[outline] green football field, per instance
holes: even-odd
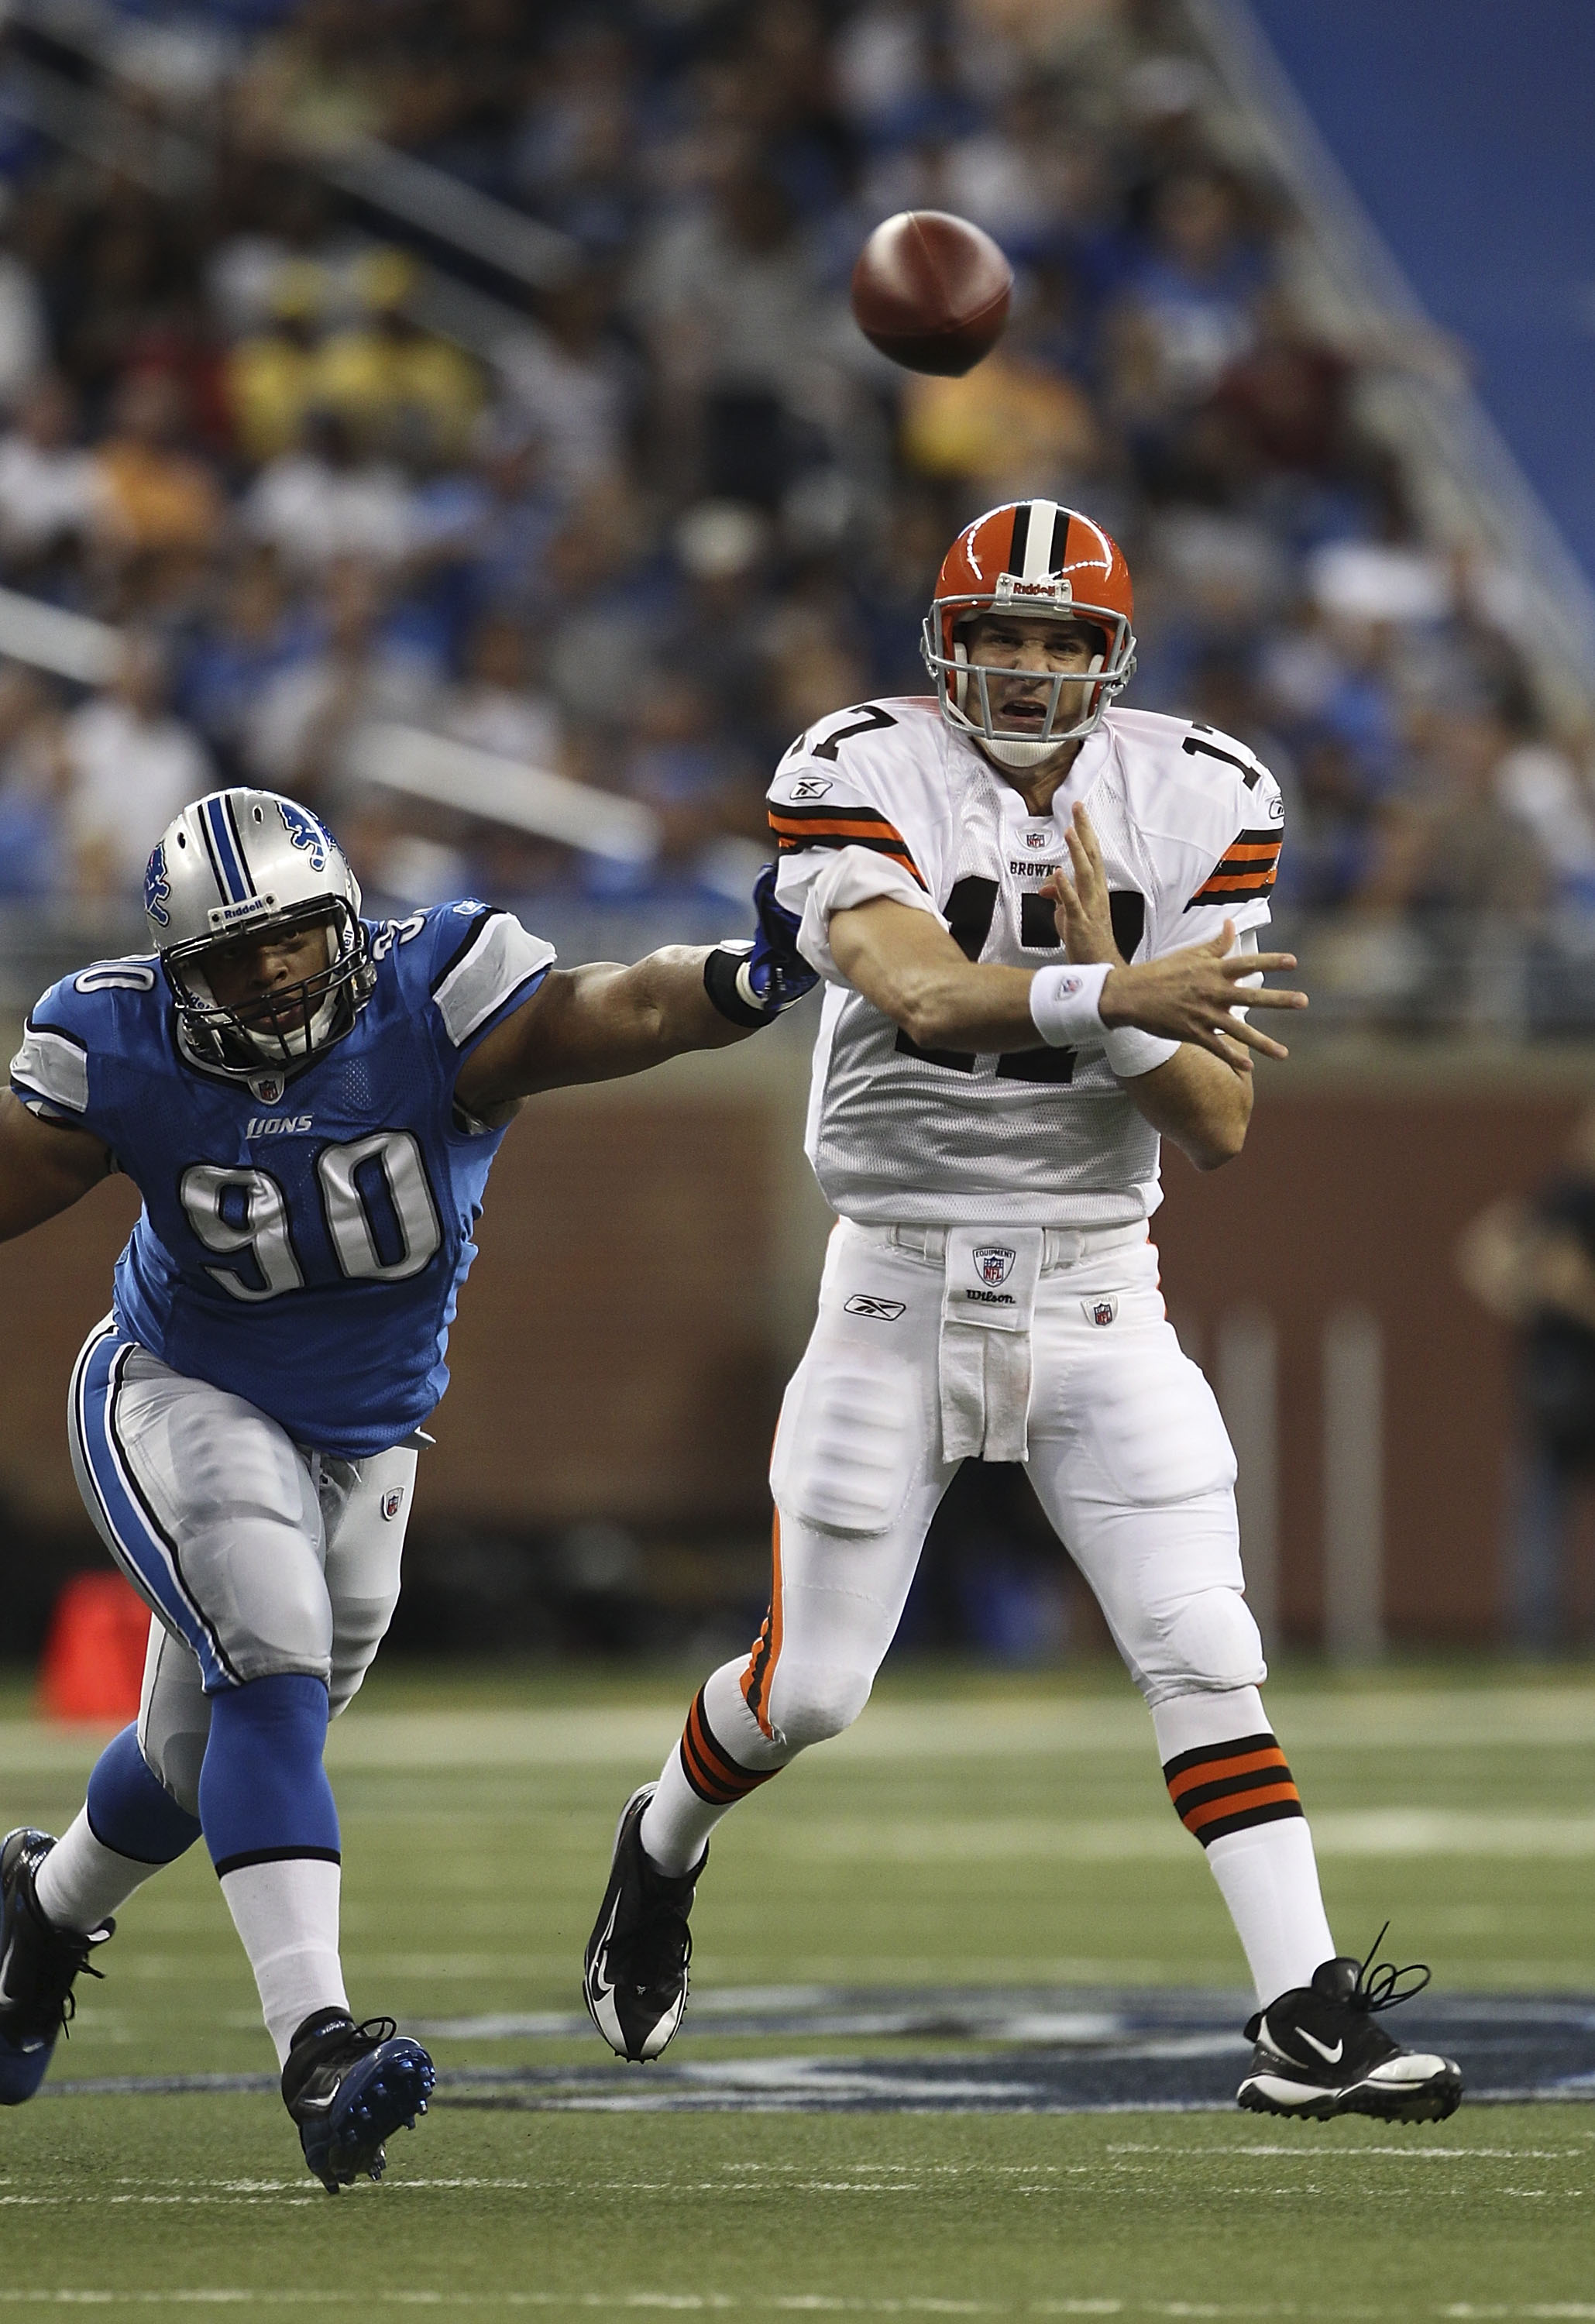
[[[420,2024],[447,2080],[419,2132],[392,2141],[388,2178],[331,2201],[307,2177],[277,2098],[252,2087],[69,2092],[70,2083],[265,2076],[272,2063],[241,1952],[199,1850],[134,1899],[39,2101],[0,2118],[0,2304],[724,2310],[729,2315],[1595,2316],[1595,2107],[1471,2105],[1443,2126],[1293,2126],[1233,2112],[936,2110],[936,2089],[997,2087],[1019,2051],[1072,2040],[1104,1988],[1240,1988],[1240,1963],[1203,1860],[1169,1811],[1139,1702],[1109,1673],[1011,1679],[948,1672],[888,1676],[860,1727],[761,1794],[721,1831],[696,1912],[695,2007],[661,2073],[621,2067],[575,2019],[581,1950],[604,1879],[614,1813],[675,1733],[691,1682],[687,1680],[377,1673],[329,1750],[344,1822],[346,1960],[355,2008]],[[1440,1992],[1595,1997],[1595,1674],[1406,1667],[1356,1685],[1304,1674],[1272,1686],[1269,1704],[1312,1811],[1339,1941],[1361,1950],[1389,1916],[1391,1958],[1430,1960]],[[60,1828],[77,1805],[95,1739],[30,1724],[15,1694],[0,1701],[2,1819]],[[790,2111],[804,2075],[848,2073],[924,2073],[917,2111]],[[962,1994],[966,2018],[904,2024],[904,2001]],[[966,2013],[1010,1992],[1021,2015],[973,2042]],[[860,2015],[858,1988],[878,1988],[891,2006]]]

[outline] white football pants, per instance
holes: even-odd
[[[388,1628],[399,1595],[401,1562],[418,1455],[409,1444],[354,1462],[298,1447],[277,1423],[243,1398],[174,1371],[137,1343],[122,1338],[108,1317],[89,1335],[75,1367],[69,1411],[69,1443],[79,1490],[107,1549],[153,1613],[139,1722],[140,1748],[167,1791],[194,1814],[209,1721],[208,1693],[269,1674],[293,1671],[322,1679],[336,1716],[355,1694]]]
[[[1095,1595],[1131,1675],[1153,1708],[1183,1694],[1256,1687],[1267,1674],[1258,1632],[1244,1600],[1230,1442],[1206,1379],[1182,1352],[1164,1312],[1155,1249],[1142,1229],[1046,1233],[1029,1336],[1028,1476],[1049,1519]],[[831,1238],[814,1336],[786,1394],[771,1465],[777,1523],[771,1613],[745,1678],[743,1694],[765,1738],[795,1749],[837,1732],[860,1713],[899,1622],[930,1521],[959,1464],[944,1456],[944,1236],[936,1230],[862,1226],[843,1221]],[[1011,1371],[1011,1334],[975,1336]]]

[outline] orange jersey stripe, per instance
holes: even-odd
[[[1167,1782],[1170,1794],[1176,1803],[1186,1792],[1202,1787],[1210,1783],[1276,1766],[1288,1773],[1287,1763],[1282,1749],[1277,1745],[1270,1748],[1265,1748],[1224,1759],[1207,1761],[1185,1770]]]
[[[1235,1794],[1190,1809],[1182,1819],[1194,1835],[1211,1822],[1264,1805],[1284,1803],[1300,1803],[1300,1794],[1293,1782],[1288,1781]]]
[[[1265,893],[1275,884],[1275,869],[1271,866],[1266,871],[1225,875],[1214,874],[1202,888],[1194,900],[1212,897],[1259,893]]]

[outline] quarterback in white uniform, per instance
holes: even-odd
[[[588,2009],[620,2055],[657,2057],[685,2006],[690,1904],[714,1824],[802,1748],[838,1733],[861,1713],[900,1617],[932,1515],[964,1457],[1023,1462],[1044,1509],[1092,1588],[1149,1711],[1173,1805],[1205,1850],[1246,1951],[1258,2000],[1241,2104],[1276,2113],[1439,2119],[1459,2102],[1461,2078],[1450,2061],[1399,2049],[1374,2022],[1392,1977],[1336,1950],[1324,1917],[1308,1823],[1258,1691],[1267,1671],[1241,1575],[1231,1448],[1211,1390],[1166,1323],[1148,1222],[1159,1200],[1160,1134],[1206,1170],[1240,1153],[1251,1111],[1251,1054],[1286,1051],[1236,1009],[1305,1007],[1303,995],[1260,987],[1290,956],[1258,952],[1284,828],[1279,788],[1245,744],[1185,719],[1113,707],[1135,665],[1131,578],[1114,542],[1080,513],[1036,500],[996,509],[964,530],[944,561],[924,638],[936,696],[862,705],[819,722],[788,751],[769,793],[781,856],[777,898],[797,921],[797,946],[827,983],[806,1141],[821,1188],[836,1213],[813,1338],[785,1397],[771,1463],[776,1537],[770,1610],[750,1658],[709,1677],[660,1777],[628,1802],[585,1971]]]

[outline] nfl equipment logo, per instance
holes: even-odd
[[[990,1288],[1000,1286],[1007,1279],[1017,1256],[1016,1250],[1007,1246],[978,1246],[973,1249],[973,1258],[982,1283]]]
[[[402,1507],[404,1499],[404,1488],[394,1488],[385,1491],[382,1502],[382,1513],[384,1520],[392,1521],[397,1517]]]

